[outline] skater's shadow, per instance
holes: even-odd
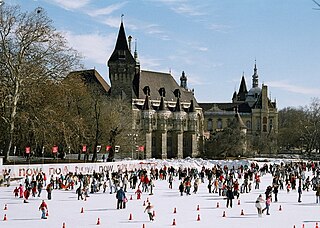
[[[320,221],[319,220],[315,220],[311,221],[312,220],[306,220],[308,221],[303,221],[303,223],[320,223]]]
[[[256,214],[244,214],[246,215],[236,216],[229,216],[226,218],[233,218],[237,219],[246,218],[260,218],[256,216],[258,215]]]
[[[141,223],[146,223],[151,221],[142,220],[144,221],[140,220],[131,221],[133,220],[129,221],[122,221],[119,223],[126,224],[135,223],[133,224]]]
[[[39,218],[13,218],[9,220],[22,221],[29,221],[42,220]]]
[[[108,208],[110,209],[106,208],[99,208],[97,209],[87,209],[86,211],[96,212],[101,211],[115,211],[118,209],[112,209]]]

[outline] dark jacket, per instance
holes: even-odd
[[[226,197],[230,199],[234,199],[234,195],[233,191],[229,188],[226,193]]]
[[[119,200],[124,200],[125,196],[125,193],[121,187],[117,192],[116,194],[116,198]]]

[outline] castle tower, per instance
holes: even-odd
[[[150,108],[151,104],[150,103],[150,90],[149,86],[145,86],[143,90],[145,95],[145,100],[144,105],[142,110],[142,114],[143,130],[145,133],[145,155],[144,157],[148,159],[152,157],[152,123],[155,116],[154,117],[155,111],[151,109]]]
[[[196,134],[197,128],[197,122],[198,116],[194,106],[194,102],[192,99],[190,102],[190,106],[188,110],[188,128],[186,132],[184,132],[184,157],[195,157],[197,154],[197,138]]]
[[[174,92],[176,99],[176,105],[173,114],[173,123],[172,141],[172,145],[173,157],[182,158],[183,158],[183,141],[184,123],[186,120],[186,114],[181,107],[180,99],[181,93],[179,89],[176,89]]]
[[[157,114],[157,129],[155,133],[155,149],[152,153],[152,157],[163,159],[167,158],[167,126],[168,120],[171,116],[171,112],[168,110],[167,106],[164,101],[166,92],[165,91],[165,87],[164,89],[163,87],[159,89],[159,93],[161,97],[160,102],[159,108]]]
[[[139,76],[140,66],[132,55],[129,49],[124,27],[122,20],[121,22],[115,47],[115,48],[112,54],[107,63],[109,70],[109,77],[111,84],[111,96],[116,98],[127,99],[131,101],[132,98],[136,98],[138,94],[137,95],[139,84]]]

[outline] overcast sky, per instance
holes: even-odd
[[[291,106],[298,107],[310,104],[312,98],[320,97],[320,49],[319,45],[320,37],[320,10],[312,9],[319,7],[311,0],[174,0],[130,0],[126,1],[116,0],[4,0],[6,4],[20,4],[23,10],[30,11],[39,6],[45,9],[54,22],[54,26],[65,35],[71,46],[80,52],[85,57],[84,62],[86,68],[91,69],[95,67],[102,76],[109,82],[106,63],[114,47],[122,13],[127,36],[131,35],[137,42],[138,53],[141,64],[141,69],[165,72],[171,72],[178,82],[182,71],[188,76],[188,88],[194,89],[198,102],[230,102],[234,91],[238,90],[242,74],[244,73],[249,90],[252,86],[252,77],[255,58],[257,62],[259,78],[259,87],[263,83],[268,85],[268,92],[271,99],[276,99],[279,108]]]

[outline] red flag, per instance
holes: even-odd
[[[26,147],[25,150],[26,154],[30,154],[30,147]]]
[[[58,146],[53,146],[52,148],[52,152],[55,153],[59,152],[58,151]]]
[[[108,145],[106,147],[106,151],[109,152],[111,150],[112,146]]]

